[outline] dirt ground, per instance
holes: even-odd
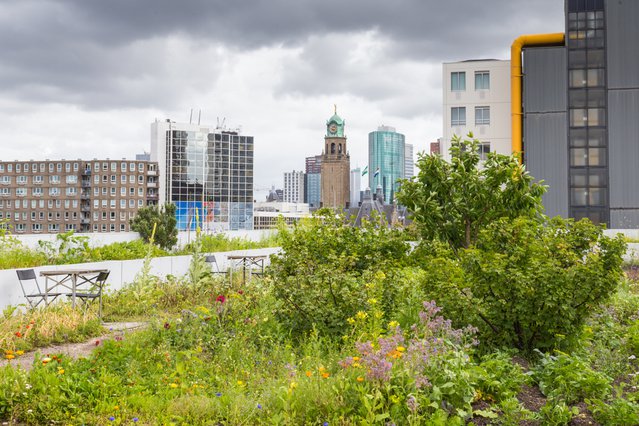
[[[118,336],[122,336],[141,329],[145,327],[147,323],[137,322],[127,322],[125,323],[105,323],[103,326],[105,330],[105,334],[80,343],[69,343],[54,345],[42,348],[38,348],[12,360],[0,359],[0,367],[10,364],[16,366],[20,366],[27,370],[31,369],[36,354],[39,353],[45,356],[48,354],[63,354],[76,359],[88,356],[97,346],[101,345],[104,340],[111,340]]]

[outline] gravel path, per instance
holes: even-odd
[[[37,353],[45,354],[62,354],[77,359],[82,357],[86,357],[98,346],[105,340],[109,340],[119,336],[145,328],[149,324],[142,322],[127,322],[125,323],[106,323],[102,325],[108,333],[98,337],[91,338],[85,342],[77,343],[60,344],[42,348],[38,348],[12,360],[0,359],[0,367],[10,364],[14,366],[20,366],[28,371],[32,368],[33,362]]]

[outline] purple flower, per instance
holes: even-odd
[[[132,420],[134,421],[132,422],[138,422],[139,419],[136,417],[135,416]]]
[[[108,418],[110,421],[114,421],[115,419],[115,417],[111,416]]]
[[[258,402],[257,407],[258,409],[262,409],[261,403],[260,405]]]
[[[222,393],[218,392],[215,394],[217,397],[221,397],[222,395]]]

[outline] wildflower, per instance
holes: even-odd
[[[224,295],[218,295],[216,299],[216,302],[218,302],[222,304],[225,303],[226,299]]]
[[[405,352],[406,348],[405,350],[405,347],[401,346],[398,346],[396,349],[396,351],[402,353],[400,352]]]
[[[324,426],[329,426],[329,423],[328,422],[324,422],[323,425]]]
[[[214,395],[216,395],[216,397],[221,397],[222,395],[222,393],[218,392]]]
[[[114,411],[115,409],[116,411],[120,409],[121,408],[117,405],[115,405],[114,407]]]
[[[26,325],[26,329],[30,329],[32,327],[30,325]]]
[[[100,340],[96,340],[95,342],[95,346],[99,346],[100,342]]]
[[[356,318],[362,320],[367,318],[368,316],[368,314],[367,313],[362,311],[358,311],[356,315]]]
[[[348,319],[347,317],[347,322],[352,325],[353,324],[355,323],[355,319],[351,317],[349,317]]]
[[[326,372],[323,372],[322,375],[322,377],[326,379],[327,378],[330,376],[330,373]]]
[[[359,356],[355,356],[351,358],[353,359],[352,360],[356,362],[360,360],[361,358]]]
[[[311,377],[313,373],[310,371],[306,371],[306,373],[305,373],[307,377]]]
[[[15,336],[19,338],[23,337],[21,332],[17,331],[19,332],[15,332]]]
[[[393,404],[398,404],[400,402],[400,398],[396,395],[392,395],[390,399]]]
[[[45,365],[52,360],[50,359],[52,358],[47,358],[49,357],[42,359],[42,363]]]
[[[368,301],[369,304],[372,305],[376,305],[378,303],[377,299],[373,298],[370,298]]]
[[[172,388],[176,388],[179,386],[175,383],[172,383],[168,386]]]
[[[135,417],[131,420],[134,422],[138,422],[139,419],[136,417]]]
[[[631,355],[627,358],[630,360],[632,360],[636,359],[636,356],[635,355]]]
[[[167,322],[165,322],[163,327],[168,330],[169,328],[170,330],[170,324]]]
[[[244,384],[245,383],[241,380],[238,380],[237,383],[238,386],[243,386]]]
[[[399,325],[400,324],[396,321],[390,321],[388,324],[389,329],[398,327]]]
[[[238,294],[243,295],[244,294],[243,290],[238,290]]]
[[[15,352],[16,355],[21,356],[25,353],[24,352],[23,350],[19,350]]]
[[[406,403],[407,407],[409,411],[414,412],[416,412],[419,406],[419,405],[416,399],[413,395],[411,395],[407,398]]]
[[[115,417],[111,416],[108,418],[110,421],[114,421],[115,419]]]
[[[257,406],[257,408],[261,410],[262,408],[261,404],[258,403]]]
[[[296,382],[291,382],[289,385],[289,387],[291,390],[296,388],[298,386]]]
[[[65,370],[61,368],[58,370],[58,374],[60,375],[64,374]]]
[[[8,360],[14,359],[15,357],[14,355],[8,354],[10,355],[5,355],[5,358]]]
[[[356,378],[357,382],[363,382],[364,380],[364,378],[360,376],[359,376]]]

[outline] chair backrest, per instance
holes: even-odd
[[[216,271],[219,271],[219,265],[217,264],[216,257],[213,255],[207,255],[209,256],[205,256],[205,261],[213,266],[214,264]]]
[[[107,280],[110,273],[110,271],[102,271],[104,272],[100,272],[96,278],[96,282],[102,284]]]
[[[28,269],[24,270],[16,270],[17,275],[24,295],[27,296],[27,293],[24,287],[24,281],[29,281],[33,280],[35,283],[39,294],[41,292],[34,269]]]

